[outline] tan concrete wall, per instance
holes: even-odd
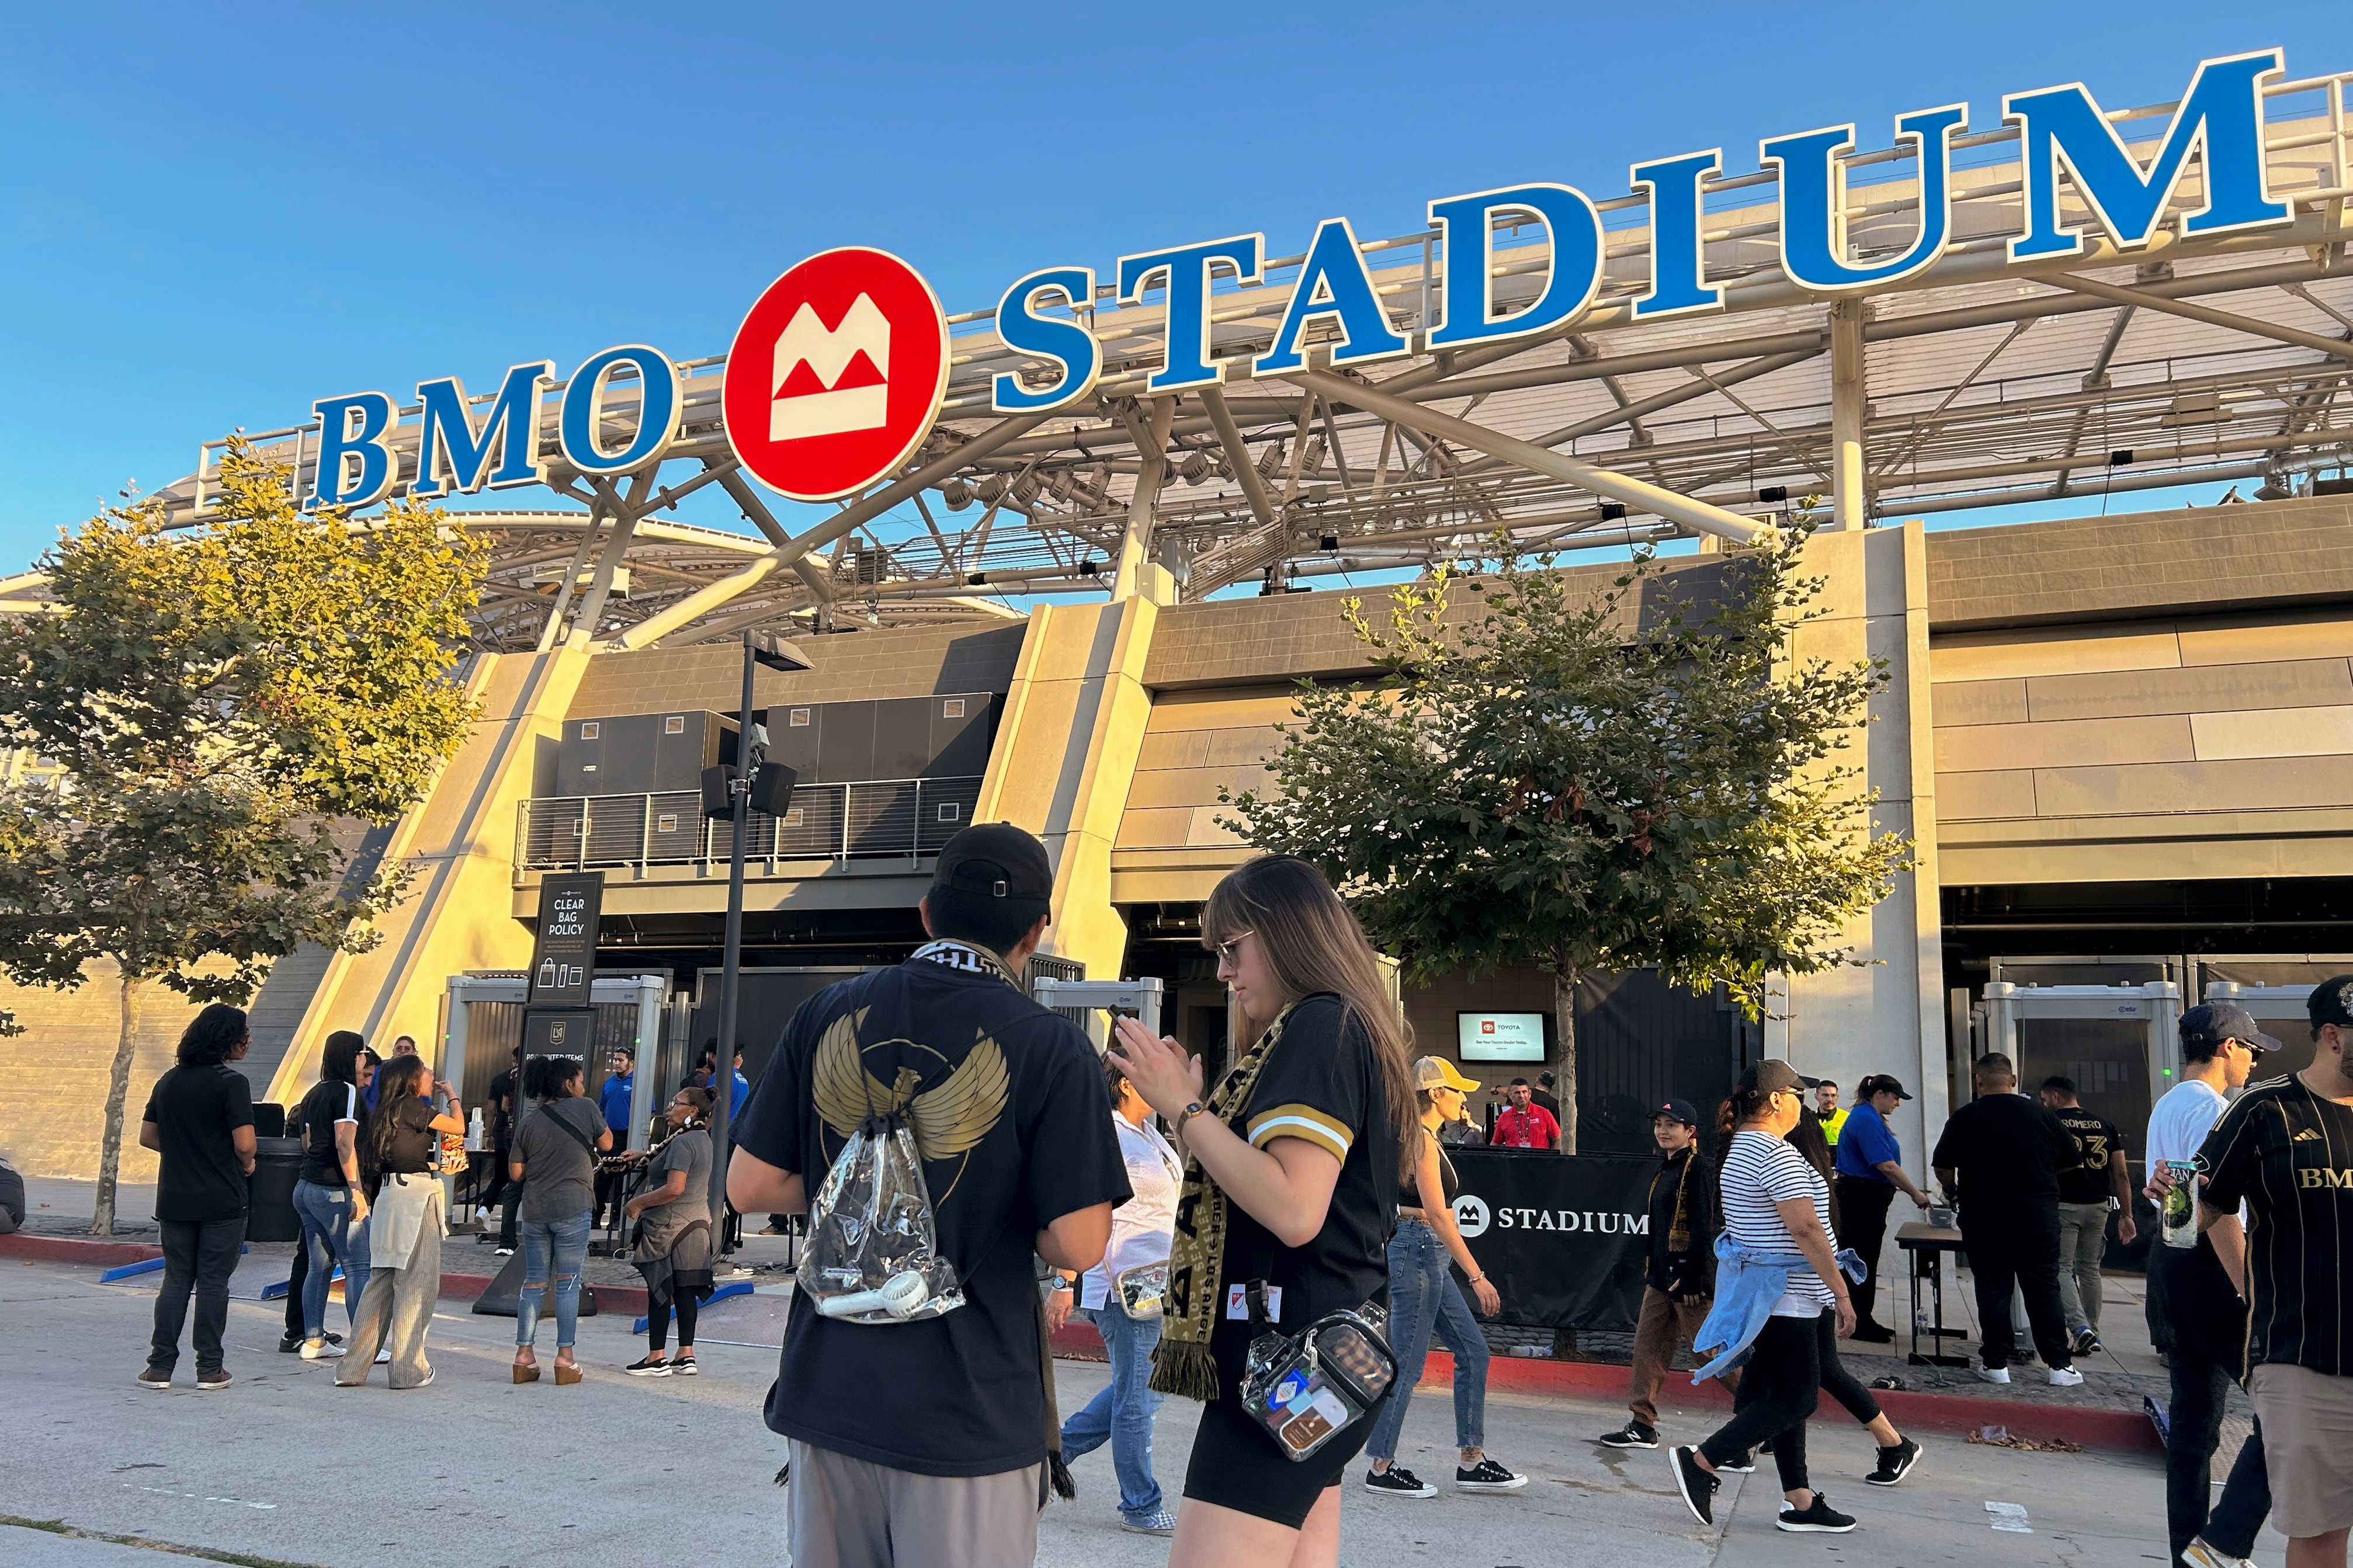
[[[1013,822],[1041,837],[1056,867],[1055,892],[1044,951],[1085,963],[1089,979],[1121,977],[1128,931],[1112,899],[1112,852],[1153,704],[1141,679],[1160,611],[1146,598],[1134,597],[1101,605],[1043,606],[1032,613],[974,819]]]
[[[0,1006],[13,1011],[27,1033],[0,1041],[0,1153],[25,1176],[94,1179],[98,1173],[109,1072],[119,1037],[119,986],[117,967],[103,961],[86,965],[84,984],[77,990],[61,992],[0,984]],[[136,1144],[137,1121],[147,1093],[172,1064],[178,1037],[201,1007],[168,989],[143,986],[136,1029],[137,1043],[125,1111],[126,1131],[119,1179],[140,1184],[155,1180],[156,1156]]]
[[[1932,639],[1936,763],[1952,881],[1987,883],[2303,874],[2353,872],[2353,610],[2331,608],[1944,634]]]

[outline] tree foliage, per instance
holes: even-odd
[[[99,1230],[109,1229],[140,986],[154,983],[197,1001],[246,1001],[274,961],[306,941],[361,952],[376,940],[365,922],[396,902],[406,874],[397,866],[355,875],[332,829],[338,818],[387,823],[424,796],[435,768],[461,743],[473,712],[451,674],[487,556],[484,545],[432,508],[401,503],[368,523],[297,510],[284,476],[234,445],[223,458],[216,511],[199,527],[170,531],[153,501],[108,510],[68,535],[42,559],[53,601],[46,612],[0,621],[0,743],[54,758],[63,771],[58,790],[0,792],[0,968],[19,984],[75,988],[91,960],[112,959],[120,968],[122,1014],[101,1152]]]
[[[1815,616],[1820,583],[1802,574],[1800,529],[1710,568],[1667,574],[1645,556],[1597,592],[1593,575],[1561,573],[1499,546],[1500,570],[1486,578],[1443,570],[1395,590],[1382,627],[1351,597],[1344,613],[1367,650],[1370,687],[1304,687],[1267,787],[1233,797],[1234,826],[1255,847],[1309,858],[1332,876],[1375,939],[1416,981],[1529,965],[1553,973],[1564,1068],[1563,1124],[1574,1134],[1574,985],[1580,972],[1655,965],[1670,982],[1703,991],[1723,984],[1756,1016],[1770,975],[1812,973],[1852,960],[1838,940],[1848,920],[1885,896],[1910,849],[1900,835],[1873,832],[1860,768],[1841,758],[1886,674],[1878,665],[1794,657],[1796,629]]]

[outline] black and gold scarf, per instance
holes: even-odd
[[[1176,1213],[1161,1340],[1155,1351],[1149,1385],[1156,1391],[1208,1403],[1219,1396],[1219,1376],[1210,1343],[1219,1309],[1231,1200],[1206,1174],[1198,1158],[1187,1152]],[[1291,1009],[1286,1007],[1221,1080],[1198,1116],[1227,1121],[1237,1108],[1247,1107],[1266,1063],[1281,1037]]]

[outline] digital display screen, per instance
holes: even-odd
[[[1460,1012],[1458,1016],[1458,1055],[1464,1062],[1541,1062],[1546,1059],[1544,1013],[1489,1013]]]

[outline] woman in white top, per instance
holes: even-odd
[[[1170,1534],[1176,1523],[1151,1468],[1154,1419],[1164,1396],[1148,1386],[1154,1351],[1161,1337],[1159,1292],[1164,1286],[1183,1163],[1154,1121],[1152,1110],[1108,1057],[1103,1074],[1114,1107],[1113,1118],[1134,1196],[1115,1209],[1104,1260],[1079,1282],[1078,1301],[1103,1336],[1113,1380],[1061,1426],[1061,1452],[1067,1463],[1110,1442],[1120,1490],[1119,1509],[1124,1529],[1140,1533]],[[1049,1319],[1058,1327],[1071,1310],[1071,1285],[1066,1275],[1050,1303]]]

